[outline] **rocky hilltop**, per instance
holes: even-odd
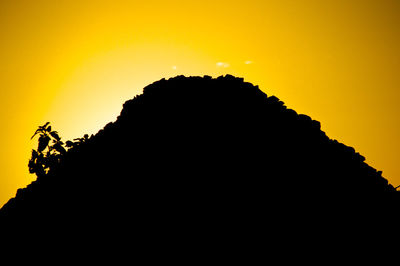
[[[236,243],[237,239],[252,241],[264,236],[305,234],[328,238],[334,235],[333,231],[354,230],[354,226],[377,217],[383,221],[394,220],[399,206],[399,192],[382,177],[382,173],[365,163],[365,158],[350,147],[329,138],[322,130],[319,122],[288,108],[275,96],[268,96],[257,87],[236,77],[228,75],[216,78],[180,76],[166,80],[162,79],[144,88],[143,93],[126,102],[118,118],[81,144],[68,150],[58,164],[45,175],[17,193],[0,211],[1,224],[8,228],[23,223],[29,223],[29,227],[18,227],[25,233],[32,230],[57,239],[88,237],[87,241],[104,243],[105,239],[128,236],[147,244],[152,239],[165,243],[166,239],[179,239],[185,243],[223,240],[227,243]]]

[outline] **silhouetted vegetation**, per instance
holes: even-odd
[[[49,121],[47,123],[37,129],[34,134],[31,138],[32,139],[37,135],[39,135],[38,142],[38,146],[37,150],[32,149],[32,154],[28,164],[29,172],[33,174],[36,174],[38,178],[45,176],[50,170],[52,168],[59,164],[62,157],[67,151],[66,149],[77,147],[82,144],[86,142],[89,138],[88,134],[86,134],[81,138],[75,138],[74,141],[66,141],[66,143],[63,142],[57,131],[52,131]]]
[[[62,240],[87,236],[91,244],[110,245],[123,236],[141,246],[152,245],[156,242],[170,248],[173,243],[189,243],[178,247],[184,249],[193,244],[198,248],[205,243],[218,250],[218,242],[226,248],[258,249],[252,245],[262,239],[281,241],[285,239],[308,239],[315,237],[320,241],[341,236],[348,231],[364,233],[362,225],[368,226],[369,233],[374,228],[379,228],[376,217],[390,229],[390,221],[398,222],[399,204],[399,192],[375,169],[365,163],[365,158],[352,148],[326,137],[319,122],[288,108],[275,96],[269,97],[255,86],[229,75],[214,79],[210,77],[178,77],[158,81],[144,88],[143,93],[126,102],[117,120],[108,124],[94,136],[87,136],[64,143],[48,123],[38,128],[39,142],[38,149],[33,151],[28,170],[41,177],[26,188],[18,190],[16,197],[10,200],[0,211],[2,223],[15,224],[19,221],[30,221],[42,235],[50,235],[57,231],[57,237]]]
[[[62,155],[66,154],[66,149],[64,148],[64,144],[59,136],[57,131],[52,131],[49,121],[47,123],[39,127],[34,134],[31,139],[39,134],[38,142],[38,146],[37,150],[32,150],[31,158],[28,165],[30,173],[35,173],[39,178],[47,174],[50,168],[51,168],[59,163]]]

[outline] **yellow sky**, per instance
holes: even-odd
[[[400,2],[396,0],[324,1],[255,0],[205,1],[82,1],[39,1],[1,0],[0,5],[0,122],[2,126],[0,133],[0,206],[16,193],[17,188],[24,187],[32,181],[35,176],[29,175],[27,165],[32,145],[37,144],[29,139],[37,127],[49,120],[65,140],[96,132],[119,114],[123,103],[141,91],[144,86],[163,77],[179,75],[217,75],[229,73],[242,77],[258,86],[269,95],[275,95],[299,113],[304,113],[321,122],[323,130],[331,137],[353,147],[367,158],[368,163],[379,170],[393,185],[400,185],[400,168],[397,153],[400,148],[400,104],[400,77],[399,73],[400,53]]]

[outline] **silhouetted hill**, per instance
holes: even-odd
[[[383,223],[394,220],[399,209],[399,194],[379,172],[365,163],[365,159],[352,148],[328,138],[318,122],[287,108],[278,98],[264,94],[258,87],[228,75],[214,79],[210,77],[178,77],[158,81],[144,88],[143,93],[126,102],[117,120],[109,124],[81,145],[71,149],[65,154],[60,164],[43,177],[23,189],[1,209],[0,216],[3,230],[11,230],[17,224],[30,224],[17,228],[24,235],[36,232],[42,237],[50,237],[55,243],[73,239],[82,239],[92,245],[112,245],[122,239],[144,246],[158,244],[167,249],[174,247],[181,249],[192,245],[197,251],[206,245],[211,249],[239,247],[244,248],[263,239],[284,241],[290,237],[330,239],[339,233],[356,231],[362,225],[371,226],[370,222],[379,220]]]

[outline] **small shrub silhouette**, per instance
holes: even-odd
[[[89,140],[89,135],[85,134],[82,138],[76,138],[72,141],[69,140],[64,143],[59,135],[57,131],[53,131],[49,121],[42,126],[39,126],[31,138],[32,140],[35,136],[39,135],[38,142],[38,146],[37,150],[33,149],[31,157],[28,164],[29,172],[32,174],[36,174],[38,178],[40,178],[48,174],[51,169],[60,164],[60,162],[69,149],[76,148],[83,144]]]
[[[61,158],[66,152],[63,142],[57,131],[52,131],[49,121],[42,126],[39,127],[31,138],[32,140],[35,136],[39,135],[38,142],[38,146],[37,150],[33,149],[31,157],[28,164],[29,172],[36,174],[38,178],[42,177],[48,173],[50,169],[56,165],[60,162]]]

